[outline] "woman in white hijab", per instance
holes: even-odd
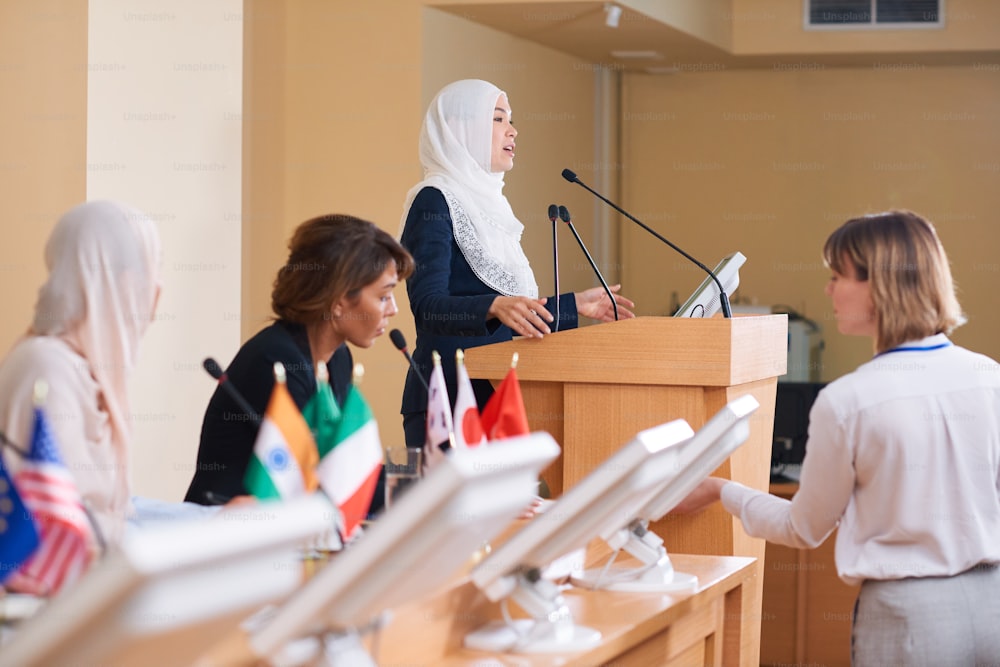
[[[512,339],[513,335],[540,337],[550,332],[549,323],[554,321],[554,299],[539,298],[535,277],[520,245],[523,227],[502,192],[505,172],[513,168],[516,132],[511,121],[511,110],[505,92],[483,80],[461,80],[448,85],[436,95],[426,114],[420,138],[420,158],[425,178],[407,193],[400,241],[416,259],[416,270],[406,283],[417,334],[413,359],[425,377],[430,374],[432,350],[440,352],[447,386],[452,402],[456,395],[454,351]],[[615,311],[603,288],[595,288],[560,298],[559,329],[575,327],[578,315],[611,322]],[[411,369],[407,377],[402,403],[407,446],[423,446],[427,397],[423,385]],[[620,286],[612,286],[620,317],[633,317],[631,300],[617,294]],[[493,391],[487,381],[473,382],[480,408]]]
[[[131,508],[129,477],[130,411],[126,384],[137,359],[140,340],[153,318],[160,287],[160,243],[155,224],[144,214],[117,203],[97,200],[72,208],[58,221],[44,249],[49,276],[39,293],[34,318],[26,335],[17,342],[0,365],[0,428],[16,443],[28,448],[33,422],[33,391],[36,380],[44,380],[49,387],[45,407],[59,451],[101,533],[110,543],[120,540]],[[21,466],[20,458],[9,455],[4,458],[13,473]]]
[[[40,379],[48,386],[44,409],[57,449],[77,488],[93,526],[91,552],[95,556],[107,544],[117,544],[128,526],[134,530],[154,525],[157,521],[213,515],[220,509],[132,496],[129,474],[131,433],[127,384],[138,358],[139,344],[154,316],[160,292],[160,242],[156,225],[145,214],[117,202],[97,201],[78,205],[62,216],[50,235],[44,254],[49,277],[40,289],[31,326],[0,363],[0,430],[16,445],[28,450],[34,424],[34,387]],[[24,453],[4,452],[4,463],[13,476],[22,467]],[[13,590],[42,591],[30,577],[4,583]],[[230,501],[234,506],[253,500],[242,495]]]

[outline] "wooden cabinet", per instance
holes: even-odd
[[[833,667],[850,665],[851,618],[859,587],[846,585],[837,575],[834,559],[835,531],[819,548],[811,550],[802,550],[771,544],[766,546],[763,586],[760,665],[824,665]],[[798,487],[793,484],[771,485],[771,493],[790,499]]]

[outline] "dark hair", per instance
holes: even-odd
[[[913,212],[901,209],[850,219],[831,234],[824,245],[823,258],[828,267],[842,275],[848,275],[849,264],[858,280],[869,281],[876,319],[875,351],[882,352],[908,341],[915,340],[939,333],[949,333],[965,321],[957,298],[947,256],[932,224]]]
[[[331,305],[346,296],[349,300],[356,298],[362,288],[374,282],[394,262],[400,280],[407,278],[414,269],[413,257],[392,236],[372,223],[349,215],[332,214],[313,218],[298,226],[289,243],[290,252],[287,262],[278,272],[272,291],[272,310],[279,318],[305,325],[315,324],[328,318]]]

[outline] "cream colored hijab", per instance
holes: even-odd
[[[419,155],[425,178],[407,193],[400,234],[414,198],[427,185],[441,190],[449,206],[455,240],[475,274],[488,286],[504,295],[537,297],[538,289],[533,273],[520,244],[524,225],[516,218],[503,192],[504,172],[491,172],[493,119],[498,97],[505,93],[489,82],[472,79],[453,82],[438,92],[426,113],[420,137]]]
[[[121,538],[131,505],[129,475],[130,411],[126,383],[136,363],[140,340],[152,320],[159,288],[160,243],[155,224],[145,215],[118,203],[98,201],[82,204],[68,211],[56,224],[45,247],[45,261],[50,275],[38,294],[34,318],[27,335],[15,344],[0,366],[0,427],[24,447],[30,446],[33,387],[37,379],[47,379],[49,388],[45,409],[64,460],[106,538],[112,543]],[[18,459],[9,455],[4,458],[15,471],[21,465]]]
[[[114,445],[126,460],[130,414],[126,383],[137,361],[140,340],[153,318],[160,281],[160,244],[158,232],[152,220],[142,213],[116,202],[96,201],[80,205],[70,210],[59,220],[45,247],[45,262],[50,274],[39,294],[30,334],[59,337],[89,362],[90,371],[100,387],[104,404],[110,416]]]

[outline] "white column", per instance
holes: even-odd
[[[133,414],[132,473],[134,489],[141,495],[179,501],[192,477],[202,416],[215,382],[200,368],[203,357],[213,355],[225,366],[240,343],[242,63],[243,59],[242,0],[90,0],[88,38],[87,199],[120,199],[146,212],[158,222],[163,248],[163,289],[157,316],[142,345],[139,367],[130,386]]]
[[[621,109],[620,99],[621,81],[621,72],[602,66],[595,69],[595,134],[594,138],[595,158],[595,182],[593,187],[609,199],[617,202],[619,198],[622,171],[620,145]],[[595,197],[593,220],[594,257],[606,258],[598,264],[607,282],[613,285],[621,280],[621,258],[619,244],[622,224],[631,224],[606,204]]]

